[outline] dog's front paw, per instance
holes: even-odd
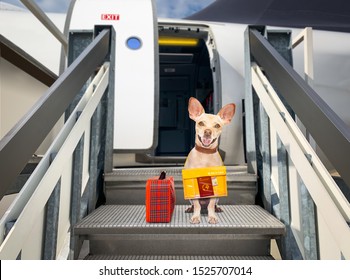
[[[199,224],[200,222],[200,216],[194,215],[193,215],[190,220],[191,223],[194,224]]]
[[[218,219],[216,215],[209,215],[208,219],[208,223],[211,224],[217,224],[218,223]]]

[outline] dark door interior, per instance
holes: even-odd
[[[194,123],[188,116],[188,101],[191,96],[195,97],[201,101],[207,112],[211,112],[212,104],[213,84],[212,71],[210,67],[208,50],[203,39],[199,39],[196,46],[159,46],[160,60],[160,80],[159,117],[158,146],[156,150],[156,156],[186,156],[194,145]]]

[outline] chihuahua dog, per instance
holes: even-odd
[[[184,167],[185,169],[194,168],[200,168],[214,166],[222,166],[223,163],[218,151],[218,142],[224,125],[230,123],[235,113],[236,106],[232,103],[224,106],[217,115],[211,114],[207,114],[199,101],[195,98],[191,97],[189,100],[188,109],[190,118],[195,121],[195,129],[196,133],[195,140],[195,146],[189,153]],[[196,224],[200,223],[200,217],[202,204],[207,204],[208,218],[208,223],[212,224],[216,224],[218,221],[215,211],[218,200],[217,198],[210,198],[196,199],[191,200],[192,207],[185,212],[193,212],[193,215],[190,220],[191,223]]]

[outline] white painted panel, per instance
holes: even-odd
[[[322,216],[323,215],[318,215],[318,221],[317,219],[318,226],[319,248],[320,259],[323,260],[337,260],[341,259],[341,253],[339,248],[332,234],[329,230],[327,224]]]
[[[220,139],[220,148],[226,152],[225,161],[225,165],[234,164],[244,164],[245,162],[244,156],[242,126],[242,101],[244,97],[244,35],[245,25],[225,24],[226,23],[218,24],[209,23],[209,25],[214,37],[217,51],[219,56],[220,72],[221,93],[222,105],[225,105],[232,102],[236,104],[236,112],[230,124],[224,129]]]
[[[155,38],[154,25],[156,21],[151,0],[131,0],[127,1],[119,0],[78,0],[75,5],[71,21],[70,30],[92,30],[95,25],[112,25],[116,32],[116,60],[115,83],[115,102],[114,149],[123,150],[142,150],[151,148],[153,144],[154,128],[155,106]],[[140,39],[142,43],[141,48],[137,50],[129,49],[126,44],[127,39],[131,37],[136,37]]]
[[[27,240],[26,241],[23,245],[21,253],[21,259],[24,260],[35,260],[42,259],[42,253],[44,238],[45,235],[43,234],[44,230],[44,226],[45,208],[37,215],[36,220],[31,229],[31,230],[27,236]]]

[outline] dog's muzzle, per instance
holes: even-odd
[[[208,147],[212,145],[217,139],[217,138],[212,139],[210,136],[210,138],[203,136],[205,137],[202,137],[198,135],[199,141],[201,142],[202,146],[207,148]]]

